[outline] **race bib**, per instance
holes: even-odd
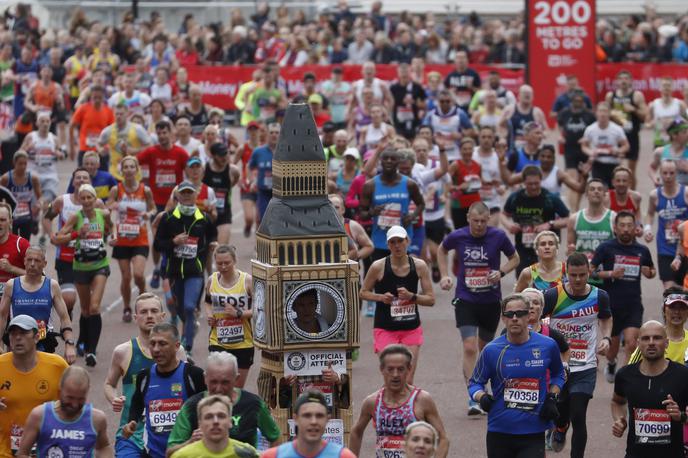
[[[222,344],[229,344],[241,342],[244,340],[244,330],[242,318],[234,318],[223,318],[218,320],[216,326],[218,342]]]
[[[30,202],[24,201],[18,201],[14,211],[14,218],[17,219],[29,217],[31,214],[31,209]]]
[[[271,171],[265,171],[263,179],[263,187],[266,188],[272,188],[273,184],[273,180],[272,173]]]
[[[184,259],[193,259],[197,257],[198,249],[198,238],[189,236],[185,244],[176,246],[174,249],[174,254],[178,257]]]
[[[539,380],[535,378],[515,378],[505,380],[504,395],[504,400],[506,408],[523,410],[526,411],[531,411],[535,410],[539,402]]]
[[[635,444],[671,444],[671,420],[669,415],[665,409],[656,409],[634,408],[633,411],[635,431]]]
[[[569,362],[570,366],[584,366],[587,362],[588,349],[588,345],[585,340],[577,339],[569,339],[570,351],[570,357]]]
[[[223,191],[219,191],[215,190],[216,198],[216,207],[218,211],[222,211],[224,210],[226,201],[227,193]]]
[[[166,433],[171,431],[176,421],[178,412],[180,411],[183,404],[183,399],[179,398],[172,398],[150,401],[148,407],[148,421],[151,428],[155,433]]]
[[[405,442],[403,436],[384,436],[379,438],[378,436],[376,448],[376,458],[405,458],[404,444]]]
[[[468,289],[473,290],[480,290],[488,288],[491,286],[488,281],[487,277],[491,270],[489,267],[475,267],[471,268],[465,268],[465,284]]]
[[[679,239],[678,226],[680,223],[679,219],[674,221],[667,222],[665,226],[665,238],[666,242],[670,244],[674,244],[678,243]]]
[[[10,444],[13,454],[16,454],[18,451],[22,435],[23,435],[23,428],[19,425],[12,423],[10,427]]]
[[[99,134],[87,134],[86,141],[86,146],[89,148],[94,148],[97,146],[99,138]]]
[[[398,122],[411,122],[414,120],[414,116],[412,108],[406,107],[398,107],[396,113]]]
[[[401,225],[401,203],[389,203],[385,205],[383,209],[378,216],[377,225],[381,228],[386,229],[396,225]]]
[[[522,226],[522,244],[527,248],[533,248],[536,234],[533,226]]]
[[[405,321],[411,319],[416,316],[416,305],[406,300],[395,299],[390,306],[390,315],[394,321]]]
[[[615,255],[614,266],[613,265],[614,270],[621,268],[625,269],[624,270],[624,278],[630,277],[636,280],[640,275],[640,258],[636,256],[631,256]]]
[[[464,193],[474,193],[479,192],[482,186],[482,182],[479,176],[475,175],[467,175],[464,179],[468,184],[468,186]]]
[[[82,250],[88,250],[86,251],[94,250],[98,250],[103,246],[103,242],[102,238],[89,238],[87,239],[82,239],[80,245]]]
[[[125,216],[122,220],[117,227],[118,236],[126,238],[135,238],[139,236],[141,227],[139,222],[139,218],[132,216]]]
[[[172,187],[176,186],[176,175],[174,172],[166,171],[158,171],[156,174],[156,185],[159,187]]]
[[[37,153],[35,158],[37,166],[46,167],[51,166],[55,162],[56,158],[55,152],[48,149],[42,148]]]

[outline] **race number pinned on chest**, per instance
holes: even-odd
[[[504,395],[504,400],[506,408],[517,409],[527,411],[535,410],[539,402],[539,380],[535,378],[514,378],[505,380]]]
[[[527,248],[533,248],[536,234],[534,226],[528,225],[523,225],[522,228],[522,244]]]
[[[158,187],[174,187],[176,184],[176,173],[172,170],[166,170],[158,170],[156,174],[156,178],[155,182]]]
[[[634,256],[615,255],[613,270],[620,269],[620,268],[624,269],[624,278],[628,278],[637,279],[640,274],[640,257]]]
[[[382,436],[377,438],[376,451],[376,458],[405,458],[405,454],[404,447],[405,441],[403,436]]]
[[[389,228],[396,225],[401,225],[401,203],[387,203],[381,211],[378,217],[377,224],[380,228]]]
[[[475,267],[471,268],[465,268],[465,284],[467,288],[473,291],[486,289],[490,287],[488,276],[491,270],[489,267]]]
[[[570,357],[569,364],[572,366],[582,366],[587,363],[588,345],[586,341],[581,339],[569,339],[570,351]]]
[[[244,330],[242,318],[220,318],[217,323],[217,335],[218,341],[222,344],[228,344],[242,342],[244,339]]]
[[[408,300],[394,299],[390,305],[390,315],[394,321],[406,321],[415,318],[416,314],[416,304],[415,304]]]
[[[198,251],[198,237],[189,236],[184,244],[176,246],[174,249],[174,254],[178,257],[184,259],[193,259],[197,257]]]
[[[151,429],[156,433],[163,433],[171,431],[176,421],[178,412],[180,411],[183,404],[183,399],[179,398],[170,398],[168,399],[160,399],[149,402],[148,409],[148,419]]]
[[[657,409],[633,408],[635,436],[636,436],[635,442],[638,444],[667,444],[671,443],[671,420],[669,415],[665,409]]]
[[[138,217],[132,216],[124,216],[120,221],[117,227],[118,236],[125,238],[135,238],[139,236],[141,225]]]

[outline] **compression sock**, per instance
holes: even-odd
[[[78,343],[86,344],[88,337],[88,328],[89,318],[81,314],[79,320],[79,332]]]
[[[99,341],[102,329],[102,319],[100,314],[96,314],[89,317],[89,333],[88,337],[89,339],[86,343],[87,353],[96,353],[96,349]]]

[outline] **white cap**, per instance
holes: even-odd
[[[394,226],[393,226],[387,231],[386,236],[386,240],[389,242],[391,238],[396,238],[407,239],[408,237],[406,230],[403,227],[396,225]]]
[[[360,153],[357,148],[353,147],[348,147],[343,154],[344,157],[349,156],[353,156],[356,160],[360,160]]]

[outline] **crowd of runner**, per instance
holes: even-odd
[[[185,80],[184,66],[167,49],[168,41],[152,39],[150,56],[135,59],[135,72],[120,72],[121,59],[107,39],[75,47],[69,59],[51,47],[44,62],[41,50],[31,47],[31,16],[15,20],[16,34],[27,33],[16,61],[4,75],[13,86],[7,96],[19,148],[12,156],[12,168],[0,177],[0,321],[6,354],[0,356],[0,456],[48,456],[255,457],[265,445],[276,445],[261,456],[373,456],[360,448],[367,425],[373,420],[377,457],[449,457],[452,433],[446,430],[432,395],[413,384],[424,339],[419,306],[434,306],[437,291],[455,288],[454,311],[462,342],[462,369],[469,400],[467,416],[487,415],[486,454],[490,457],[543,457],[546,449],[562,451],[570,429],[571,457],[584,457],[587,440],[587,406],[595,390],[598,360],[608,383],[614,383],[612,435],[627,436],[627,457],[682,457],[688,398],[687,335],[688,305],[688,113],[685,101],[672,96],[673,80],[661,80],[661,96],[651,102],[633,88],[631,73],[621,71],[606,98],[593,106],[573,75],[552,107],[535,107],[533,87],[522,85],[515,94],[502,86],[498,71],[481,80],[469,50],[455,49],[451,73],[425,73],[418,61],[398,64],[396,81],[388,83],[376,77],[375,62],[364,58],[361,80],[344,82],[340,67],[324,82],[308,72],[298,93],[288,93],[280,76],[280,56],[268,56],[236,94],[240,128],[228,126],[222,111],[205,103],[200,87]],[[373,317],[373,351],[378,355],[383,387],[356,403],[361,415],[352,426],[348,450],[322,439],[332,404],[344,404],[346,377],[327,367],[316,380],[325,392],[306,391],[291,406],[297,428],[294,441],[278,446],[282,435],[264,400],[243,388],[254,361],[251,265],[230,244],[232,226],[242,228],[246,240],[256,231],[272,196],[272,162],[288,102],[308,103],[324,148],[330,199],[349,238],[348,257],[362,263],[361,314]],[[123,321],[135,328],[134,335],[113,349],[101,346],[102,302],[106,289],[120,290]],[[641,277],[662,281],[664,323],[643,320]],[[103,391],[112,411],[102,412],[89,403],[95,389],[78,358],[88,367],[110,364]],[[323,331],[315,301],[304,295],[294,306],[298,326],[309,333]],[[232,194],[239,192],[244,220],[233,219]],[[517,279],[513,294],[501,290],[502,278],[513,273]],[[648,173],[654,188],[637,190],[637,174]],[[72,171],[66,184],[58,173],[57,161],[66,161]],[[639,142],[643,127],[652,131],[652,151]],[[210,350],[206,362],[192,359],[198,344]],[[637,169],[639,154],[653,156],[647,172]],[[116,438],[107,435],[114,413],[120,416]],[[108,281],[114,263],[122,276],[119,287]],[[200,319],[209,323],[210,336],[197,335]],[[558,132],[548,132],[547,115],[556,116]],[[280,390],[304,381],[292,377],[281,380]],[[9,59],[15,51],[10,43],[0,51]],[[48,244],[55,246],[55,259],[46,258]],[[57,278],[44,275],[50,263]],[[656,260],[646,245],[656,243]]]

